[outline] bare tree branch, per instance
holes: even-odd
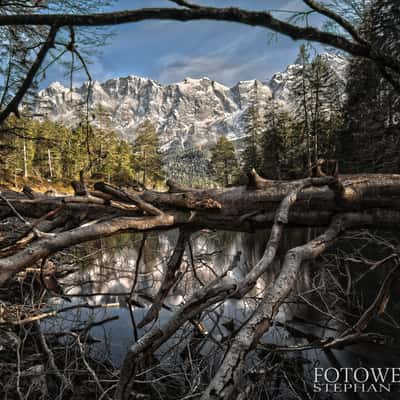
[[[187,1],[183,0],[169,0],[172,2],[178,5],[191,9],[196,9],[200,8],[200,6],[188,3]]]
[[[361,44],[368,44],[359,34],[352,24],[341,16],[333,11],[326,7],[322,4],[314,0],[303,0],[304,3],[317,12],[327,17],[335,22],[339,25],[346,31],[350,34],[355,41]]]
[[[179,278],[178,270],[181,264],[186,245],[190,237],[191,232],[187,230],[181,229],[173,252],[167,264],[165,274],[159,290],[154,299],[154,302],[138,326],[140,328],[141,328],[158,318],[159,312],[163,302],[168,295],[173,286],[174,286]]]
[[[150,19],[183,21],[200,20],[208,20],[238,22],[246,25],[263,27],[290,37],[294,40],[307,40],[317,42],[337,48],[355,56],[367,58],[376,61],[396,72],[400,72],[400,62],[390,55],[382,54],[379,49],[375,49],[368,43],[360,43],[349,40],[342,36],[324,31],[313,27],[301,27],[276,18],[267,11],[251,11],[234,7],[226,8],[220,8],[190,5],[189,9],[186,2],[179,2],[186,8],[149,8],[108,13],[84,14],[34,14],[6,15],[0,16],[0,26],[24,25],[73,26],[103,26],[137,22]],[[326,10],[321,10],[329,17],[341,22],[344,26],[348,26],[340,16],[330,11],[328,16]]]
[[[4,122],[11,113],[18,115],[18,107],[27,91],[28,91],[48,52],[54,45],[54,43],[59,27],[53,24],[50,24],[51,27],[46,41],[42,46],[35,60],[27,74],[21,86],[13,98],[8,104],[3,111],[0,112],[0,124]]]
[[[315,239],[304,245],[290,250],[286,255],[279,275],[272,285],[252,316],[244,325],[235,336],[229,349],[219,369],[208,387],[201,397],[202,400],[213,399],[226,399],[231,397],[239,382],[246,354],[255,346],[263,335],[271,328],[273,320],[279,309],[279,307],[291,291],[296,281],[301,264],[305,260],[314,259],[329,247],[346,227],[345,219],[341,216],[337,216],[333,220],[330,226],[326,232]]]

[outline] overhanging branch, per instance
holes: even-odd
[[[36,58],[26,76],[21,86],[13,98],[8,104],[5,108],[0,114],[0,124],[4,122],[8,117],[12,113],[18,115],[18,108],[23,98],[31,86],[33,81],[43,62],[49,50],[54,46],[54,42],[59,28],[53,24],[49,24],[51,27],[47,38],[45,42],[42,46]]]
[[[147,20],[174,20],[178,21],[207,20],[235,22],[247,25],[266,28],[290,37],[294,40],[306,40],[320,43],[337,48],[355,56],[368,58],[377,61],[396,72],[400,72],[400,62],[389,55],[380,53],[379,49],[373,49],[370,44],[350,40],[340,35],[331,33],[312,27],[301,27],[276,18],[267,11],[252,11],[233,7],[227,8],[205,7],[191,4],[189,8],[147,8],[108,13],[84,14],[34,14],[6,15],[0,16],[0,26],[24,25],[73,26],[106,26],[137,22]],[[325,12],[326,16],[338,22],[341,17],[330,11],[329,15]],[[348,26],[341,21],[342,25]]]

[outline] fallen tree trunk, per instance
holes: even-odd
[[[34,194],[24,189],[29,195],[12,192],[3,192],[0,197],[0,215],[2,219],[15,217],[24,225],[24,232],[10,241],[5,230],[0,241],[0,286],[4,286],[16,273],[64,249],[85,242],[125,232],[139,232],[180,228],[181,232],[153,309],[157,310],[174,285],[186,243],[191,232],[204,228],[243,231],[272,227],[263,257],[240,282],[231,281],[226,272],[194,293],[162,326],[153,328],[131,347],[123,363],[116,399],[128,399],[132,390],[135,376],[147,367],[152,355],[188,321],[192,321],[203,311],[230,298],[244,298],[275,260],[285,226],[329,227],[326,232],[310,242],[289,251],[278,275],[270,285],[267,295],[259,303],[253,315],[235,335],[220,367],[202,398],[226,399],[233,395],[240,381],[242,366],[247,353],[252,350],[264,333],[270,329],[279,307],[293,289],[302,261],[316,258],[344,231],[349,228],[397,226],[400,221],[400,175],[367,175],[309,178],[291,182],[263,180],[253,171],[249,185],[223,189],[202,190],[187,188],[168,182],[169,192],[144,191],[140,192],[128,192],[103,183],[96,184],[93,191],[83,195],[56,197]],[[151,312],[144,323],[153,320]]]
[[[21,237],[10,247],[9,241],[0,242],[0,285],[4,285],[16,273],[39,260],[65,248],[84,242],[129,231],[165,230],[182,227],[196,230],[205,228],[244,231],[251,231],[272,226],[280,203],[291,190],[301,188],[288,213],[287,222],[289,226],[328,227],[333,215],[338,213],[351,215],[352,220],[358,220],[357,227],[377,226],[382,227],[394,227],[400,222],[400,175],[365,175],[345,176],[338,179],[331,177],[311,178],[295,181],[273,181],[262,179],[253,171],[253,180],[249,185],[223,189],[200,190],[178,187],[171,187],[170,193],[149,191],[129,193],[102,183],[94,185],[96,190],[87,196],[72,196],[56,197],[41,195],[31,199],[21,193],[3,192],[0,199],[0,218],[5,219],[16,215],[26,223],[26,237]],[[99,198],[99,192],[105,195]],[[58,210],[57,216],[52,215]]]
[[[257,223],[268,222],[268,216],[274,213],[280,202],[292,189],[302,184],[304,180],[292,181],[269,181],[258,177],[255,185],[243,186],[221,189],[200,190],[180,188],[181,192],[176,192],[175,188],[168,192],[143,191],[132,194],[101,183],[95,185],[96,190],[91,192],[91,196],[72,196],[58,197],[41,195],[32,200],[21,193],[3,192],[3,196],[7,198],[21,215],[36,219],[64,203],[66,212],[72,217],[77,216],[87,219],[92,219],[107,216],[130,216],[141,215],[142,211],[146,211],[149,215],[157,215],[160,210],[165,213],[180,211],[191,212],[196,211],[196,218],[212,225],[214,219],[225,220],[241,219],[236,224],[228,225],[226,229],[243,229],[242,223],[249,221],[256,227]],[[336,178],[306,178],[315,183],[301,193],[291,211],[291,224],[319,226],[329,225],[329,213],[340,211],[356,211],[374,208],[400,210],[400,175],[367,174],[363,175],[344,176],[339,179],[340,187],[335,187]],[[11,216],[13,212],[4,200],[0,198],[0,218]],[[147,211],[142,209],[145,203],[148,207]],[[318,216],[323,216],[322,222]],[[269,217],[269,223],[274,220]]]

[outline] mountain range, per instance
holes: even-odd
[[[268,81],[251,80],[239,82],[231,88],[205,77],[198,79],[187,78],[180,82],[164,85],[155,80],[136,76],[130,76],[111,79],[104,82],[94,81],[90,84],[86,82],[79,87],[68,88],[57,81],[38,93],[35,109],[36,114],[54,121],[59,121],[70,127],[78,124],[81,117],[87,115],[97,127],[114,129],[122,138],[133,141],[137,127],[146,120],[150,120],[156,127],[163,149],[183,145],[189,142],[200,148],[216,141],[219,135],[224,135],[231,140],[238,140],[244,136],[244,115],[247,108],[255,101],[261,106],[276,102],[289,111],[294,110],[299,99],[294,90],[301,78],[302,65],[292,64],[283,72],[277,73]],[[347,58],[332,54],[322,54],[321,57],[336,80],[344,89],[346,78]]]

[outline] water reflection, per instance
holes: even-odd
[[[58,330],[64,330],[68,328],[93,321],[118,316],[118,319],[92,329],[93,336],[99,336],[105,345],[96,345],[97,350],[101,349],[115,364],[119,365],[128,345],[132,342],[132,324],[129,310],[126,301],[133,284],[140,245],[143,237],[137,234],[128,234],[101,240],[75,249],[68,256],[69,260],[79,267],[76,273],[70,275],[63,280],[65,290],[75,304],[88,304],[92,306],[111,305],[112,308],[81,309],[62,314],[63,320],[50,323]],[[191,251],[186,250],[181,267],[182,278],[164,301],[164,306],[156,323],[161,325],[179,305],[186,301],[196,289],[210,281],[227,270],[234,260],[238,260],[237,267],[230,271],[230,279],[240,281],[250,269],[261,257],[266,243],[268,232],[258,232],[253,234],[243,233],[204,231],[193,235],[191,242]],[[142,259],[139,266],[138,277],[135,291],[137,300],[145,308],[133,307],[135,322],[141,321],[151,304],[147,299],[154,297],[160,286],[166,266],[177,239],[178,231],[171,231],[147,235]],[[245,300],[228,300],[203,320],[207,328],[212,330],[216,320],[219,321],[216,339],[220,340],[223,336],[229,334],[229,330],[223,325],[235,320],[236,326],[248,316],[254,307],[256,297],[261,295],[265,287],[265,279],[260,281]],[[152,327],[151,324],[138,332],[140,336]],[[64,307],[63,303],[57,307]]]
[[[95,326],[90,330],[92,338],[102,340],[91,347],[93,354],[101,360],[109,360],[118,367],[134,339],[131,315],[126,300],[132,288],[142,236],[137,234],[125,234],[78,247],[64,256],[67,261],[79,267],[75,273],[68,276],[63,280],[67,292],[76,304],[87,304],[94,307],[109,305],[109,308],[79,309],[62,314],[63,319],[57,318],[47,323],[47,330],[61,331],[105,320],[105,323]],[[346,274],[342,274],[338,254],[345,254],[351,244],[345,240],[333,254],[310,264],[305,263],[294,292],[281,307],[274,326],[261,342],[269,346],[310,346],[313,338],[324,339],[335,336],[353,321],[342,306],[344,299],[330,298],[331,286],[340,285]],[[186,301],[194,291],[228,269],[232,262],[237,261],[237,265],[230,273],[229,279],[240,281],[262,256],[269,232],[244,233],[203,231],[192,235],[191,250],[187,247],[182,263],[180,273],[181,278],[164,302],[165,306],[154,324],[161,326],[182,303]],[[252,313],[259,297],[263,296],[273,278],[279,269],[279,263],[288,249],[306,242],[320,233],[316,230],[292,229],[285,235],[277,262],[258,282],[245,299],[239,300],[230,299],[216,306],[202,315],[202,320],[211,340],[201,344],[196,350],[215,364],[221,356],[218,345],[226,340]],[[178,233],[173,231],[147,235],[142,259],[139,266],[135,298],[144,308],[134,306],[132,310],[136,324],[142,320],[160,286],[166,265],[175,245]],[[304,375],[316,365],[323,367],[336,366],[356,367],[362,365],[386,367],[395,366],[399,359],[388,347],[368,344],[351,346],[343,350],[326,351],[317,349],[309,349],[291,353],[290,359],[295,360]],[[160,349],[157,356],[178,344],[182,347],[172,353],[166,358],[169,368],[174,369],[179,356],[192,341],[192,329],[177,331],[175,336]],[[369,293],[369,284],[376,289],[376,277],[361,284],[360,292]],[[370,244],[361,248],[367,252],[362,255],[385,256],[384,251],[370,249]],[[256,357],[248,360],[249,371],[260,361]],[[137,331],[141,337],[154,325],[150,324]],[[334,260],[340,266],[330,272],[329,266]],[[354,398],[348,394],[335,396],[335,398]],[[375,349],[379,355],[371,354],[371,349]],[[361,398],[375,398],[364,394]],[[380,325],[378,332],[385,331]],[[328,309],[332,315],[325,315]],[[63,303],[57,307],[64,307]]]

